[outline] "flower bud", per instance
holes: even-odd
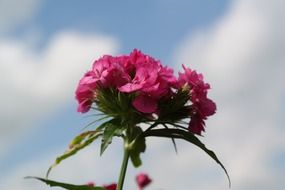
[[[136,176],[136,181],[140,189],[144,188],[145,187],[151,183],[152,181],[147,174],[143,173],[140,173],[140,174]]]

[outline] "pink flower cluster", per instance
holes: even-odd
[[[107,55],[95,61],[91,70],[86,73],[80,81],[76,91],[76,98],[79,102],[78,111],[83,113],[89,111],[93,102],[96,100],[97,91],[103,88],[113,88],[122,93],[133,93],[136,95],[131,105],[138,111],[144,114],[159,114],[159,102],[172,97],[177,91],[186,85],[189,85],[189,99],[192,104],[191,114],[190,112],[191,120],[188,128],[193,132],[200,135],[202,130],[204,132],[204,120],[209,116],[215,113],[216,107],[214,102],[207,98],[207,91],[211,86],[203,81],[203,76],[183,66],[184,70],[184,73],[179,73],[178,80],[174,75],[172,69],[164,66],[157,60],[135,49],[130,55],[124,55],[115,57]]]
[[[129,93],[137,92],[138,96],[133,100],[133,106],[139,111],[143,113],[152,113],[156,112],[159,99],[166,96],[171,92],[171,88],[177,83],[176,79],[173,75],[173,70],[162,66],[160,62],[147,55],[142,54],[141,52],[135,49],[129,56],[122,56],[114,57],[106,55],[94,62],[92,70],[87,72],[84,77],[80,80],[79,85],[76,91],[76,97],[79,103],[78,111],[83,113],[89,110],[93,101],[96,97],[96,90],[101,87],[106,88],[110,87],[117,88],[120,92]]]

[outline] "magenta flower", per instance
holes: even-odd
[[[178,81],[173,74],[173,70],[167,67],[162,66],[160,62],[149,56],[142,53],[135,49],[129,56],[125,55],[115,57],[106,55],[94,62],[92,70],[88,71],[80,81],[76,91],[76,97],[79,103],[78,107],[78,111],[83,113],[88,111],[91,107],[92,103],[96,101],[97,91],[101,88],[113,88],[122,93],[131,94],[136,94],[131,105],[138,111],[146,114],[159,113],[160,111],[158,105],[160,101],[171,98],[174,93],[173,89],[178,89],[183,88],[186,84],[189,88],[189,101],[192,103],[190,116],[191,120],[189,124],[189,130],[196,134],[201,135],[201,132],[205,130],[205,121],[207,117],[214,114],[216,110],[216,106],[214,102],[207,97],[207,92],[210,88],[210,84],[203,82],[203,75],[198,73],[194,70],[189,69],[183,65],[184,73],[179,73]]]
[[[136,181],[139,188],[139,190],[141,190],[150,184],[152,181],[147,174],[143,173],[140,173],[140,174],[136,176]]]
[[[76,98],[79,102],[78,111],[83,113],[88,111],[96,98],[96,91],[100,88],[109,88],[111,87],[117,89],[121,92],[126,93],[136,93],[137,95],[132,104],[137,110],[143,113],[156,113],[158,101],[168,96],[171,92],[171,88],[175,86],[177,82],[172,69],[162,66],[160,62],[149,56],[141,53],[141,52],[135,49],[129,56],[122,56],[114,57],[106,55],[94,62],[91,72],[89,70],[80,81],[76,91]]]
[[[100,86],[107,88],[108,87],[118,87],[123,85],[129,81],[130,81],[130,77],[126,72],[124,67],[118,62],[118,58],[117,57],[107,56],[105,55],[100,59],[94,62],[92,70],[93,71],[95,75],[94,77],[98,79],[99,81]]]
[[[133,70],[134,76],[130,82],[120,87],[118,91],[129,93],[133,92],[137,92],[138,94],[132,105],[139,111],[145,113],[153,113],[157,111],[157,107],[158,101],[162,98],[166,96],[171,92],[171,88],[176,84],[176,79],[173,74],[173,70],[162,66],[160,62],[147,55],[142,54],[139,50],[134,50],[130,56],[131,61],[127,63],[133,63]]]
[[[79,104],[78,108],[78,112],[84,113],[88,111],[96,98],[96,92],[98,88],[102,88],[118,87],[130,81],[130,77],[125,71],[124,67],[118,62],[116,57],[108,56],[104,56],[98,60],[94,62],[92,70],[87,72],[84,76],[80,81],[76,91],[76,99],[78,100]]]
[[[95,187],[95,183],[93,182],[88,182],[86,185],[90,187]]]
[[[205,121],[207,117],[214,114],[216,110],[216,106],[214,102],[207,97],[207,92],[210,88],[210,84],[203,82],[203,75],[198,73],[194,70],[189,69],[183,65],[184,73],[179,73],[178,81],[175,76],[172,69],[162,66],[160,62],[149,56],[142,53],[136,49],[129,55],[124,55],[115,57],[106,55],[94,62],[92,69],[86,73],[80,81],[76,91],[76,97],[79,103],[78,107],[78,111],[83,113],[89,111],[93,102],[97,101],[96,100],[98,90],[103,89],[113,88],[122,93],[135,95],[132,101],[132,106],[138,111],[145,114],[160,113],[159,102],[170,98],[175,94],[174,89],[178,90],[186,85],[189,89],[189,101],[191,102],[189,130],[196,134],[201,135],[201,132],[205,130]]]
[[[211,100],[207,98],[207,92],[209,88],[210,90],[210,86],[209,84],[204,82],[203,79],[203,75],[197,73],[194,69],[193,71],[183,65],[183,70],[184,68],[185,73],[179,73],[179,75],[178,82],[181,87],[185,85],[186,85],[190,88],[189,95],[190,100],[192,103],[191,108],[192,106],[191,113],[191,119],[189,125],[189,130],[194,133],[200,135],[202,131],[205,131],[205,127],[204,129],[205,124],[204,120],[206,120],[208,116],[212,115],[215,113],[216,109],[216,104]]]
[[[137,96],[134,100],[132,104],[138,111],[145,113],[154,113],[157,109],[157,101],[153,98],[144,94],[140,94],[142,95]]]
[[[117,184],[116,183],[112,183],[112,184],[102,186],[108,190],[116,190],[117,186]]]
[[[78,107],[77,111],[83,113],[88,112],[92,104],[95,97],[97,85],[97,79],[93,77],[94,75],[95,74],[91,71],[88,71],[80,81],[78,87],[76,91],[76,99],[77,99],[79,104]]]
[[[107,185],[103,185],[103,187],[107,190],[116,190],[117,186],[117,184],[115,183],[114,183]],[[96,184],[93,182],[88,182],[86,185],[90,187],[95,187]]]

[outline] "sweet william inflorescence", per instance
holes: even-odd
[[[118,113],[122,119],[122,113],[128,113],[125,119],[138,118],[135,124],[147,119],[152,120],[156,118],[166,120],[171,117],[170,122],[176,122],[179,120],[190,118],[188,129],[192,132],[199,135],[204,131],[205,121],[207,117],[213,115],[216,110],[216,106],[214,102],[207,97],[207,93],[210,88],[209,84],[204,82],[202,74],[190,69],[183,65],[184,72],[180,73],[177,79],[174,74],[172,69],[163,65],[157,60],[149,56],[144,54],[135,48],[129,55],[114,56],[106,55],[95,61],[91,70],[86,73],[81,79],[76,90],[76,98],[78,102],[78,112],[84,113],[89,111],[93,103],[97,104],[98,109],[108,115],[115,117]],[[122,103],[128,105],[121,105],[119,98],[126,100]]]
[[[194,70],[192,70],[183,65],[184,72],[179,74],[178,78],[175,77],[171,68],[164,66],[157,60],[149,56],[144,54],[135,48],[129,55],[114,56],[106,55],[95,61],[91,70],[82,77],[76,90],[76,98],[78,102],[78,112],[84,113],[89,111],[93,103],[102,103],[98,97],[99,93],[111,89],[122,96],[127,96],[128,101],[126,107],[130,106],[143,117],[150,118],[154,115],[160,116],[160,113],[167,112],[165,109],[174,109],[172,108],[165,108],[165,106],[159,106],[166,102],[174,105],[175,98],[184,88],[184,93],[187,93],[187,97],[179,108],[175,108],[178,112],[183,106],[185,111],[188,111],[187,116],[190,120],[189,125],[189,130],[194,133],[200,135],[204,128],[207,117],[214,114],[216,110],[216,105],[212,100],[207,97],[207,93],[210,88],[209,84],[204,82],[203,75],[198,73]],[[114,113],[113,109],[104,109],[105,105],[101,105],[101,111],[108,115],[108,112]],[[127,111],[117,109],[118,112]],[[104,95],[106,100],[106,92]],[[180,119],[186,119],[186,117]]]

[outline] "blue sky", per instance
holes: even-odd
[[[103,1],[99,2],[89,1],[84,1],[84,3],[77,1],[73,2],[67,1],[53,2],[55,1],[46,1],[41,4],[37,14],[28,24],[23,25],[15,31],[16,35],[20,36],[31,30],[38,30],[42,36],[41,44],[45,44],[51,36],[62,30],[73,30],[85,33],[101,33],[115,37],[120,41],[120,52],[129,52],[135,47],[152,54],[163,59],[169,59],[171,53],[174,49],[177,42],[181,40],[190,32],[198,28],[206,26],[222,15],[229,1],[224,1],[220,0],[215,2],[209,0],[201,1],[161,1],[133,1],[117,2]]]
[[[23,182],[22,177],[26,175],[43,175],[49,165],[56,156],[63,151],[68,143],[91,119],[76,112],[76,102],[74,98],[74,90],[79,79],[91,65],[93,60],[104,54],[128,54],[134,47],[161,60],[164,64],[174,67],[176,71],[180,69],[183,62],[203,73],[207,81],[212,84],[213,91],[209,94],[218,102],[218,113],[207,122],[207,132],[202,140],[216,150],[229,170],[232,177],[234,190],[245,189],[283,189],[285,185],[281,178],[284,174],[285,142],[282,135],[284,122],[284,87],[282,83],[285,58],[281,51],[284,46],[285,25],[279,21],[285,16],[281,8],[284,2],[276,0],[271,2],[261,1],[179,1],[169,0],[112,2],[108,1],[45,1],[25,0],[21,2],[21,6],[15,7],[16,1],[0,0],[0,72],[3,77],[0,87],[3,91],[2,98],[0,137],[0,189],[28,189],[47,188],[40,184],[31,182]],[[155,179],[150,189],[168,188],[187,189],[186,186],[202,189],[227,189],[225,177],[218,167],[200,151],[196,150],[181,142],[179,156],[174,155],[170,142],[151,140],[149,144],[149,153],[144,154],[145,164],[141,169],[146,171]],[[116,180],[117,168],[120,163],[120,142],[116,141],[103,158],[86,158],[89,156],[100,157],[95,146],[59,167],[53,174],[55,179],[82,183],[86,181],[95,180],[106,183]],[[107,171],[103,174],[99,174],[94,171],[88,171],[85,178],[81,173],[83,168],[87,165],[86,160],[100,163],[95,166]],[[130,167],[130,179],[127,188],[133,189],[132,176],[139,172]],[[184,176],[177,179],[171,179],[167,172],[177,176]],[[158,159],[163,166],[158,166],[153,157]],[[159,168],[164,167],[164,175],[160,175]],[[75,167],[72,171],[71,166],[82,164],[82,168]],[[209,183],[201,183],[206,176]],[[106,169],[103,164],[115,166]],[[118,157],[118,161],[112,161],[113,157]],[[185,182],[185,176],[191,177]]]

